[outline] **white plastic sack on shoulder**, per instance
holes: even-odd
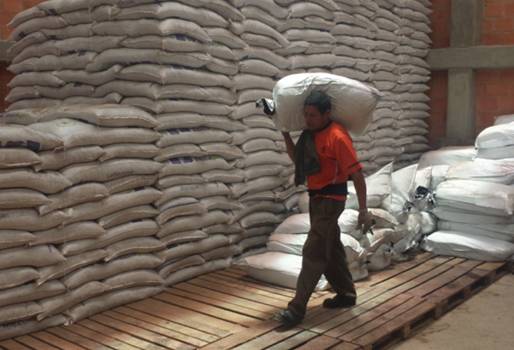
[[[489,159],[477,158],[472,161],[466,161],[450,167],[447,175],[447,179],[452,180],[477,180],[502,184],[509,185],[514,183],[514,158],[500,159]]]
[[[447,147],[432,151],[426,153],[422,155],[418,163],[418,171],[426,167],[437,165],[454,165],[459,163],[463,161],[468,161],[473,159],[476,155],[476,149],[472,146],[454,146],[450,147]]]
[[[442,183],[437,187],[435,196],[438,204],[464,210],[475,211],[480,214],[487,214],[501,216],[512,216],[514,212],[514,186],[511,186],[482,181],[464,180],[449,180]]]
[[[245,257],[235,263],[240,266],[252,277],[259,280],[292,289],[296,288],[297,281],[302,265],[302,257],[298,255],[288,254],[277,252],[266,252],[266,253]],[[324,290],[328,288],[328,283],[323,275],[316,286],[316,290]]]
[[[475,143],[476,148],[481,149],[486,148],[494,148],[510,146],[514,145],[514,122],[509,122],[511,123],[500,124],[489,127],[482,131],[477,137]]]
[[[514,244],[496,239],[465,233],[453,231],[438,231],[425,238],[422,244],[422,248],[427,251],[440,255],[455,256],[470,259],[485,261],[504,261],[510,258],[514,255]]]
[[[342,124],[350,131],[357,134],[363,132],[371,121],[372,113],[378,102],[379,94],[378,90],[351,79],[344,77],[326,73],[301,73],[287,76],[279,81],[273,90],[273,97],[276,107],[275,123],[280,131],[297,131],[305,128],[305,122],[303,116],[303,107],[305,99],[312,90],[324,90],[332,99],[332,116],[335,121]]]

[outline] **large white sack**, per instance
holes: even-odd
[[[391,193],[391,175],[393,167],[393,163],[391,162],[376,172],[365,179],[367,191],[366,190],[367,202],[367,206],[371,208],[376,208],[381,207],[382,203]],[[359,204],[357,198],[356,191],[353,182],[348,182],[348,196],[345,207],[349,209],[359,209]]]
[[[425,238],[422,244],[422,248],[427,251],[431,252],[438,255],[444,255],[455,256],[470,259],[485,261],[504,261],[510,258],[514,255],[514,244],[507,242],[486,237],[482,237],[475,235],[466,233],[451,231],[438,231]]]
[[[441,149],[428,152],[422,155],[418,163],[418,171],[426,167],[438,165],[454,165],[458,164],[463,161],[469,161],[473,159],[476,155],[476,151],[474,147],[470,146],[454,146],[450,147],[446,147]]]
[[[510,242],[514,242],[514,224],[481,224],[461,223],[441,220],[437,222],[437,227],[439,230],[463,232],[471,234],[505,241]]]
[[[514,216],[498,216],[483,214],[478,211],[474,210],[468,210],[460,209],[442,205],[438,205],[430,211],[439,218],[437,219],[455,222],[474,224],[514,224]]]
[[[309,232],[310,228],[310,219],[308,213],[303,213],[301,214],[297,214],[290,216],[286,219],[275,229],[274,234],[298,234],[305,233]]]
[[[302,261],[302,257],[297,255],[278,252],[267,252],[265,253],[246,257],[236,262],[237,265],[242,267],[251,277],[266,282],[293,289],[296,289],[297,280],[301,269]],[[329,286],[323,275],[316,286],[316,290],[326,290]]]
[[[495,125],[485,129],[478,135],[475,142],[475,146],[479,149],[485,149],[512,146],[514,145],[514,122],[496,125]]]
[[[479,214],[487,214],[501,216],[512,216],[514,213],[514,186],[505,185],[482,181],[464,180],[449,180],[440,184],[437,188],[435,193],[437,205],[449,206],[449,207],[471,211],[475,211]]]
[[[281,234],[273,233],[269,238],[267,245],[269,251],[277,251],[287,253],[289,254],[302,255],[302,250],[309,234]],[[364,263],[367,254],[356,239],[346,234],[341,234],[340,238],[345,249],[347,261],[349,263],[356,261]]]
[[[514,114],[509,114],[511,115],[502,115],[495,118],[494,126],[495,125],[506,124],[514,122]]]
[[[332,116],[334,120],[342,124],[350,131],[354,133],[362,133],[371,121],[372,113],[378,102],[379,92],[373,88],[351,79],[340,76],[324,73],[301,73],[287,76],[279,81],[273,90],[273,100],[275,101],[276,111],[274,119],[278,129],[284,131],[294,131],[306,129],[303,114],[303,108],[305,99],[312,90],[324,90],[332,99]]]
[[[514,183],[514,158],[498,159],[489,159],[477,158],[471,161],[462,162],[450,167],[446,176],[448,180],[453,180],[457,179],[464,180],[475,180],[510,185]]]
[[[406,214],[411,206],[412,193],[416,175],[417,164],[414,164],[395,171],[391,175],[391,192],[382,203],[383,207],[396,217],[399,221],[404,222],[406,219]]]

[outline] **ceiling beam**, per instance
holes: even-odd
[[[444,70],[456,68],[459,69],[467,68],[474,69],[495,69],[514,68],[514,45],[504,45],[500,46],[478,46],[462,48],[431,49],[428,55],[427,60],[432,70]]]

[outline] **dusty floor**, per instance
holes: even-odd
[[[514,349],[514,274],[508,274],[497,281],[448,313],[441,318],[425,326],[410,338],[399,344],[391,346],[390,349],[399,350],[503,350]]]

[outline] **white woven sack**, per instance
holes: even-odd
[[[266,252],[266,253],[250,256],[248,256],[235,263],[239,265],[252,277],[259,280],[288,288],[295,288],[302,264],[302,257],[297,255],[278,252]],[[323,275],[316,286],[316,290],[325,290],[329,286]]]
[[[477,212],[477,214],[486,214],[500,216],[512,216],[514,213],[514,187],[512,186],[481,181],[465,180],[449,180],[442,183],[437,187],[435,195],[438,204],[454,208]]]
[[[427,251],[431,252],[438,255],[444,255],[453,256],[482,261],[504,261],[510,258],[514,255],[514,244],[507,242],[486,237],[479,236],[466,233],[451,231],[437,231],[426,238],[422,243],[422,248]]]
[[[457,147],[446,147],[441,149],[428,152],[424,154],[420,159],[418,165],[418,171],[426,167],[437,165],[454,165],[459,163],[463,161],[468,161],[473,159],[476,154],[476,150],[471,146],[466,146],[462,147],[461,146]]]
[[[441,220],[445,220],[454,222],[474,224],[499,224],[503,225],[508,224],[514,224],[514,216],[496,216],[485,214],[481,214],[480,212],[468,210],[459,209],[443,205],[439,205],[434,208],[430,211]]]
[[[477,136],[476,140],[475,145],[478,149],[497,148],[501,147],[514,146],[514,122],[496,125],[495,125],[485,129]]]
[[[343,124],[348,130],[354,133],[362,133],[371,121],[373,111],[377,104],[379,96],[378,90],[351,79],[340,76],[324,73],[301,73],[287,76],[279,81],[273,90],[273,96],[276,106],[275,122],[279,130],[286,131],[295,131],[305,129],[305,124],[303,113],[304,100],[312,90],[324,90],[332,99],[332,116],[336,122]]]
[[[462,162],[449,168],[446,177],[450,180],[458,179],[465,180],[475,180],[498,183],[501,184],[509,185],[514,183],[514,158],[491,160],[489,159],[477,158],[472,161]]]
[[[514,122],[514,114],[509,114],[511,115],[502,115],[495,118],[494,126],[495,125],[506,124]]]
[[[437,222],[437,229],[441,230],[452,231],[464,232],[475,235],[492,238],[509,242],[514,242],[514,224],[475,224],[446,221],[441,220]]]

